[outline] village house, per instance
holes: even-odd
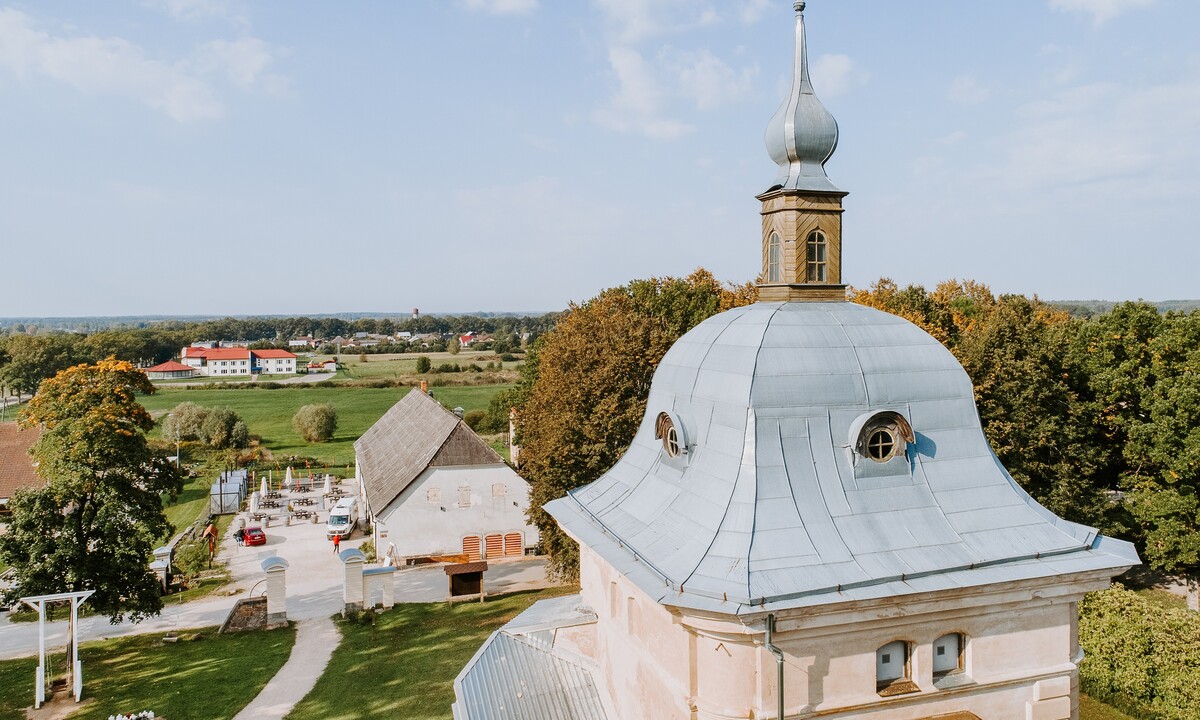
[[[803,2],[796,2],[796,50],[792,90],[768,126],[766,146],[780,173],[762,194],[759,302],[711,316],[676,341],[655,370],[643,421],[623,457],[597,480],[545,505],[545,509],[579,546],[581,594],[537,603],[491,637],[455,679],[455,720],[507,717],[569,717],[680,720],[819,718],[830,720],[1070,720],[1078,718],[1078,602],[1139,561],[1133,545],[1055,516],[1028,495],[999,462],[982,430],[970,379],[951,352],[921,328],[892,314],[847,302],[842,273],[842,192],[823,170],[837,145],[837,124],[813,93],[805,49]]]
[[[311,336],[301,336],[288,340],[288,346],[292,348],[308,348],[315,347],[320,344],[320,340],[315,339]]]
[[[422,390],[414,388],[354,443],[360,488],[377,550],[398,560],[463,554],[470,560],[520,557],[537,544],[538,533],[525,516],[529,506],[529,485],[506,464],[501,456],[455,415]]]
[[[184,379],[193,377],[198,373],[195,367],[172,361],[168,361],[145,369],[144,371],[150,380],[178,379]]]
[[[42,486],[46,483],[37,473],[34,461],[28,452],[42,435],[39,428],[21,430],[16,422],[0,422],[0,524],[7,511],[8,502],[18,489],[34,489]]]

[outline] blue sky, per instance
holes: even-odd
[[[633,278],[685,274],[702,265],[724,280],[745,281],[759,270],[759,194],[775,176],[761,134],[789,84],[793,13],[790,0],[418,0],[343,3],[170,0],[0,2],[0,316],[135,314],[226,314],[394,311],[551,310]],[[841,126],[841,146],[826,168],[846,198],[844,280],[862,286],[885,274],[902,283],[973,277],[1000,292],[1036,293],[1044,298],[1195,298],[1200,192],[1200,4],[1190,0],[1015,0],[1011,2],[810,0],[807,15],[814,87]]]

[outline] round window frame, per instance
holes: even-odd
[[[867,430],[865,448],[866,456],[873,461],[879,463],[885,463],[897,456],[900,445],[895,431],[887,425],[878,425]],[[887,452],[878,454],[875,451],[877,447],[881,449],[886,444]],[[881,438],[884,442],[876,443],[876,438]]]
[[[663,453],[670,459],[678,458],[686,453],[686,436],[677,418],[671,413],[663,411],[658,414],[655,424],[655,438],[661,441]]]

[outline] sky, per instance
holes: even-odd
[[[635,278],[685,274],[704,266],[722,280],[745,282],[759,273],[761,230],[757,199],[776,176],[762,134],[790,84],[794,16],[790,0],[427,0],[340,2],[206,0],[0,1],[0,317],[108,315],[511,311],[553,311]],[[1200,192],[1200,4],[1192,0],[1014,0],[1010,2],[809,0],[806,16],[814,88],[840,124],[840,146],[825,168],[845,198],[843,280],[861,288],[886,275],[902,285],[971,277],[995,290],[1059,299],[1179,299],[1200,297],[1196,274]]]

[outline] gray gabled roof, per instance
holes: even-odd
[[[1028,497],[996,459],[982,431],[969,378],[954,357],[931,336],[907,321],[875,309],[844,303],[759,303],[710,317],[676,342],[655,372],[642,425],[622,459],[597,481],[545,506],[559,524],[662,603],[737,614],[838,601],[1106,569],[1117,573],[1139,561],[1131,545],[1058,518]],[[905,456],[881,465],[853,455],[851,432],[865,412],[897,412],[909,421],[916,437]],[[668,459],[654,433],[658,413],[669,412],[681,424],[687,454]]]
[[[427,394],[419,390],[413,390],[391,408],[355,443],[358,471],[370,508],[379,512],[402,493],[406,487],[431,465],[475,465],[503,463],[503,459],[456,416]]]

